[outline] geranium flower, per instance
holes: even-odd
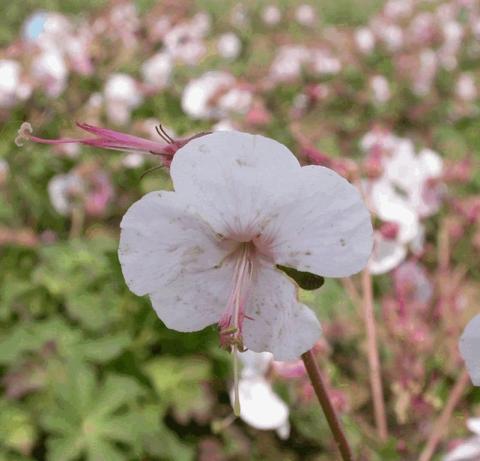
[[[464,360],[470,375],[472,381],[475,386],[480,386],[480,315],[477,315],[468,323],[460,340],[460,344],[459,344],[461,355]]]
[[[243,365],[240,375],[239,384],[239,394],[242,403],[239,416],[244,422],[253,427],[260,430],[276,430],[279,437],[284,439],[288,438],[290,432],[289,415],[289,410],[286,404],[274,391],[270,382],[266,376],[273,362],[273,355],[267,352],[257,353],[250,351],[246,351],[239,355]],[[231,389],[231,396],[232,404],[235,405],[235,390]]]
[[[292,153],[284,146],[268,138],[237,132],[218,132],[190,141],[176,152],[170,169],[175,192],[160,191],[149,193],[131,207],[122,219],[119,256],[127,286],[137,295],[148,295],[157,314],[167,327],[184,332],[197,331],[215,323],[219,324],[222,344],[234,352],[247,348],[257,352],[269,351],[279,360],[293,360],[312,347],[322,332],[315,314],[306,306],[298,302],[296,284],[279,269],[279,265],[330,277],[344,277],[359,271],[367,262],[372,246],[372,229],[369,214],[356,188],[333,171],[319,166],[301,167]],[[234,362],[236,371],[238,377],[238,363]]]

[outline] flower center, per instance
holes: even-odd
[[[253,272],[253,260],[255,248],[252,243],[241,243],[239,247],[235,252],[233,256],[236,260],[232,282],[232,288],[225,311],[219,322],[220,332],[220,340],[222,347],[230,349],[233,356],[234,380],[234,415],[240,416],[239,388],[239,374],[238,351],[244,351],[242,332],[243,321],[246,316],[245,309],[251,284]]]
[[[245,308],[251,283],[253,271],[253,260],[254,246],[250,243],[241,243],[233,256],[236,260],[232,282],[232,287],[225,311],[219,321],[221,345],[226,348],[236,347],[240,350],[243,350],[242,332],[243,321],[245,317]]]

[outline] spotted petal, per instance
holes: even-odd
[[[176,192],[185,197],[219,233],[235,237],[246,242],[252,239],[261,222],[268,218],[277,206],[283,202],[289,190],[288,186],[295,171],[300,169],[297,159],[284,145],[262,136],[236,132],[217,132],[191,141],[178,150],[171,165],[171,175]]]
[[[219,264],[225,256],[227,250],[221,245],[212,229],[195,214],[191,207],[174,192],[150,192],[130,207],[121,223],[119,257],[126,283],[135,294],[142,295],[153,293],[166,286],[178,277],[180,273],[194,273],[211,268]]]
[[[372,249],[373,232],[369,213],[357,189],[334,171],[320,166],[307,166],[296,172],[294,185],[288,202],[278,210],[275,216],[264,229],[265,238],[274,241],[271,249],[275,263],[304,271],[328,277],[344,277],[358,272],[366,265]]]
[[[321,336],[321,328],[319,322],[312,310],[297,301],[297,286],[281,272],[264,264],[258,265],[250,295],[243,328],[244,343],[246,347],[256,352],[268,351],[273,353],[275,359],[285,361],[298,359],[300,355],[310,349]]]

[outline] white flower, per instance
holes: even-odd
[[[202,38],[207,34],[210,26],[210,20],[208,15],[199,13],[189,21],[178,24],[165,34],[164,40],[164,44],[167,52],[173,59],[178,60],[188,65],[196,65],[205,54],[207,50]]]
[[[473,101],[477,96],[477,89],[473,77],[469,74],[464,73],[459,76],[457,81],[455,90],[458,97],[466,101]]]
[[[220,56],[226,59],[233,59],[237,58],[241,51],[241,42],[237,35],[233,33],[225,33],[220,36],[217,43],[217,49]]]
[[[362,53],[367,54],[371,53],[373,51],[375,44],[375,36],[369,28],[365,27],[360,27],[355,32],[354,39],[357,46]]]
[[[299,24],[306,26],[311,26],[315,23],[316,15],[315,11],[311,5],[305,4],[300,4],[295,11],[295,18]]]
[[[369,261],[369,270],[374,275],[383,274],[389,272],[399,265],[405,258],[407,254],[406,246],[396,239],[389,239],[383,236],[380,232],[376,232],[372,255]]]
[[[54,176],[48,183],[48,191],[50,200],[53,207],[60,215],[67,216],[72,212],[75,205],[74,200],[77,196],[85,190],[85,185],[80,176],[74,173],[69,173],[67,174],[62,174]]]
[[[11,60],[0,60],[0,108],[7,108],[13,106],[19,98],[19,94],[21,71],[20,65],[18,62]]]
[[[64,90],[66,86],[68,74],[68,70],[63,55],[59,52],[52,49],[43,52],[36,56],[32,63],[32,76],[45,90],[48,96],[53,97],[59,96]]]
[[[473,383],[476,386],[480,386],[480,315],[477,315],[468,323],[460,340],[460,351],[468,370]]]
[[[299,77],[302,71],[303,66],[306,65],[310,58],[310,51],[306,48],[302,46],[287,46],[280,47],[275,57],[270,69],[270,76],[273,81],[278,82],[293,80]]]
[[[391,97],[390,87],[388,80],[384,76],[380,75],[374,75],[370,80],[370,86],[373,92],[373,98],[376,103],[383,104],[387,102]]]
[[[224,107],[219,107],[219,100],[224,97],[235,84],[235,79],[230,73],[219,71],[210,71],[198,78],[190,81],[185,88],[182,95],[182,107],[184,111],[194,119],[222,118],[225,114],[225,109],[230,109],[228,98],[223,100]]]
[[[265,23],[266,24],[272,26],[278,24],[280,21],[282,16],[280,11],[278,7],[274,5],[268,5],[263,9],[262,14],[262,19]]]
[[[286,439],[290,431],[288,406],[283,402],[273,390],[271,384],[265,376],[273,361],[273,356],[265,352],[260,354],[250,351],[245,351],[239,355],[243,365],[239,382],[239,396],[242,403],[240,411],[240,418],[252,427],[262,430],[276,430],[280,437]],[[230,393],[231,400],[233,406],[235,403],[235,391],[233,388]]]
[[[104,93],[107,115],[110,120],[116,124],[126,124],[130,119],[131,111],[139,105],[142,101],[142,96],[138,88],[135,80],[129,75],[121,73],[117,73],[111,75],[105,84]]]
[[[171,57],[165,53],[157,53],[142,64],[141,71],[142,75],[146,83],[152,85],[156,88],[164,88],[169,82],[173,67]]]
[[[362,147],[368,150],[381,147],[383,154],[380,161],[384,173],[378,178],[365,182],[364,189],[369,198],[369,202],[372,210],[382,221],[396,225],[395,235],[387,237],[380,233],[376,235],[374,248],[369,265],[370,270],[375,274],[385,273],[394,268],[405,259],[408,245],[414,253],[420,253],[423,247],[424,233],[424,228],[420,220],[437,212],[440,206],[442,197],[440,185],[431,182],[441,176],[443,169],[443,161],[437,153],[429,149],[422,149],[417,156],[412,142],[407,139],[398,138],[388,133],[377,130],[366,135],[362,141]]]
[[[122,220],[119,255],[125,279],[130,289],[137,295],[149,295],[154,309],[167,327],[180,331],[197,331],[215,323],[220,324],[222,341],[234,349],[243,346],[257,352],[270,351],[278,361],[295,359],[312,347],[320,335],[320,325],[313,312],[297,300],[297,285],[275,266],[280,265],[329,277],[343,277],[358,272],[367,262],[372,247],[372,229],[369,214],[356,188],[330,169],[317,166],[301,167],[294,155],[284,146],[269,138],[237,132],[217,132],[191,140],[176,152],[171,165],[171,175],[175,192],[162,191],[149,193],[130,208]]]
[[[467,427],[476,435],[468,439],[460,445],[455,448],[443,458],[443,461],[478,461],[480,458],[480,418],[472,418],[467,421]]]

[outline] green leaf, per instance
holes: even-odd
[[[307,272],[303,272],[286,266],[278,265],[277,264],[277,268],[281,270],[291,278],[297,283],[299,287],[305,290],[315,290],[319,288],[324,284],[325,280],[323,277]]]
[[[0,446],[12,449],[21,453],[29,453],[35,442],[37,435],[35,427],[29,414],[18,405],[0,401]]]

